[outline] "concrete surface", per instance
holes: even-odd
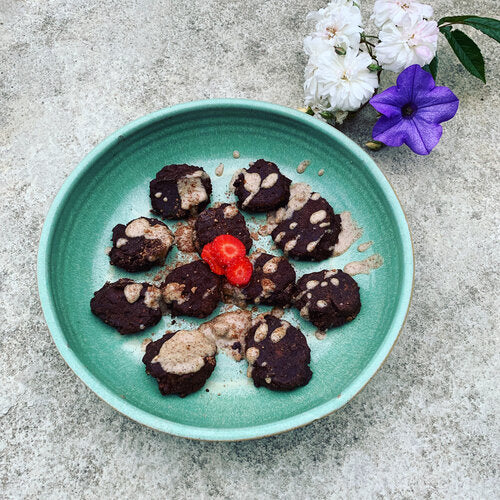
[[[458,116],[446,125],[443,140],[429,158],[415,156],[407,149],[387,149],[372,154],[399,194],[414,233],[416,259],[416,283],[413,303],[404,332],[383,369],[356,399],[332,416],[299,430],[253,443],[195,443],[148,430],[118,414],[87,389],[68,369],[52,342],[42,315],[35,285],[35,263],[40,229],[53,197],[78,161],[107,135],[136,117],[175,103],[209,97],[245,97],[271,101],[294,107],[301,106],[303,59],[300,42],[307,31],[304,15],[327,0],[232,1],[228,0],[152,1],[0,0],[0,329],[0,498],[366,498],[499,498],[499,402],[498,199],[499,193],[499,46],[486,36],[474,34],[486,57],[488,85],[467,75],[447,47],[441,53],[439,82],[448,84],[462,100]],[[498,1],[437,0],[436,18],[448,14],[500,15]],[[368,140],[374,113],[368,108],[342,130],[360,144]]]

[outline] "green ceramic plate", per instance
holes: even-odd
[[[179,436],[210,440],[236,440],[262,437],[305,425],[343,406],[370,380],[391,350],[403,325],[410,301],[413,278],[413,259],[411,239],[404,213],[389,183],[367,154],[340,132],[299,111],[263,102],[227,99],[193,102],[162,110],[135,121],[113,134],[93,150],[72,173],[53,202],[42,232],[38,258],[39,291],[45,316],[55,342],[64,359],[87,386],[118,411],[147,426]],[[294,181],[305,181],[327,198],[337,213],[348,209],[364,230],[364,235],[345,255],[318,263],[295,263],[298,275],[322,268],[341,268],[348,262],[365,258],[376,251],[386,260],[383,266],[370,274],[356,276],[361,289],[362,310],[354,322],[329,332],[325,340],[317,340],[312,326],[303,321],[295,310],[287,311],[286,318],[301,327],[307,337],[312,353],[313,378],[306,387],[287,393],[275,393],[264,388],[256,389],[246,375],[246,361],[237,363],[222,353],[218,355],[216,369],[203,390],[184,398],[161,396],[154,379],[146,375],[142,361],[141,342],[154,333],[157,339],[170,325],[170,318],[165,316],[160,324],[138,335],[122,336],[92,315],[89,306],[90,297],[108,280],[115,280],[128,274],[110,266],[105,251],[115,224],[148,214],[150,208],[148,182],[160,168],[169,163],[185,163],[203,166],[211,176],[214,187],[212,201],[228,199],[227,187],[233,171],[260,157],[274,162]],[[358,253],[357,244],[372,239],[375,244],[365,253]],[[300,176],[295,167],[305,158],[311,161],[309,168]],[[221,161],[225,166],[224,176],[216,178],[214,170]],[[268,237],[254,243],[254,247],[270,248]],[[176,329],[197,323],[178,319]],[[155,273],[134,274],[139,279],[152,279]],[[232,157],[234,149],[241,153],[239,160]],[[322,178],[316,174],[321,167],[326,171]],[[176,258],[175,250],[168,257],[168,263]],[[248,223],[254,226],[255,220],[247,216]]]

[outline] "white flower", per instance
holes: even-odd
[[[320,9],[317,11],[313,11],[308,13],[306,19],[311,20],[317,22],[321,20],[334,14],[339,9],[343,7],[355,7],[359,12],[359,8],[355,4],[354,0],[333,0],[325,7]]]
[[[304,52],[311,58],[316,58],[325,51],[329,51],[333,50],[330,44],[325,39],[318,37],[311,36],[307,36],[304,40],[303,46],[304,48]]]
[[[398,27],[392,23],[386,23],[383,27],[379,34],[380,43],[376,46],[375,51],[377,59],[382,68],[398,73],[409,66],[416,64],[422,66],[431,62],[437,50],[437,42],[439,31],[436,21],[429,21],[421,20],[411,25]]]
[[[421,3],[417,1],[409,0],[377,0],[374,5],[374,10],[371,18],[377,27],[382,27],[388,20],[396,25],[401,26],[412,24],[423,19],[429,19],[433,14],[433,10],[432,6]]]
[[[309,57],[307,65],[305,69],[305,80],[304,85],[305,101],[305,105],[317,110],[326,110],[327,104],[321,97],[321,91],[318,84],[317,73],[319,66],[319,58],[325,51],[329,52],[334,50],[324,39],[310,36],[307,36],[304,41],[304,51]]]
[[[378,78],[376,72],[369,71],[368,66],[374,62],[369,54],[348,49],[345,56],[339,56],[334,50],[322,52],[317,59],[317,69],[314,76],[317,80],[318,92],[322,100],[328,102],[328,110],[333,112],[338,111],[357,111],[372,96],[378,85]]]
[[[360,41],[360,33],[364,30],[361,28],[362,20],[359,8],[350,1],[339,1],[332,2],[326,7],[308,14],[307,19],[315,21],[315,26],[313,34],[314,37],[321,38],[328,42],[332,47],[342,47],[346,49],[350,47],[358,49]]]

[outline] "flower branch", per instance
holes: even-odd
[[[439,34],[443,35],[460,61],[470,73],[485,82],[484,60],[479,48],[472,39],[454,25],[469,25],[500,42],[500,20],[475,16],[462,16],[444,17],[437,22],[432,19],[433,7],[413,0],[376,0],[371,18],[379,31],[378,35],[365,34],[359,6],[351,0],[334,0],[324,8],[308,14],[307,19],[314,22],[314,31],[304,40],[304,49],[309,58],[305,71],[304,89],[307,112],[333,124],[341,124],[348,114],[358,111],[369,103],[382,114],[373,131],[373,139],[366,146],[376,151],[383,145],[398,146],[405,143],[417,154],[427,154],[435,147],[442,134],[441,122],[451,119],[458,109],[458,100],[448,87],[435,87],[438,66],[437,45]],[[399,73],[397,85],[376,95],[380,86],[380,75],[383,70]]]

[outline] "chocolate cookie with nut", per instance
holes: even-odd
[[[292,185],[290,199],[286,207],[277,210],[277,224],[271,234],[276,244],[288,257],[299,260],[318,261],[331,257],[341,229],[341,221],[340,216],[335,214],[329,203],[317,193],[311,192],[311,188],[307,184],[300,183]]]
[[[194,230],[194,243],[197,250],[200,254],[205,245],[212,242],[217,236],[221,235],[228,234],[237,238],[243,243],[247,252],[249,251],[252,245],[252,239],[243,216],[234,204],[220,203],[214,203],[214,206],[208,208],[201,213],[196,220]]]
[[[250,212],[265,212],[276,209],[285,205],[289,199],[291,180],[282,174],[276,164],[263,159],[259,159],[248,168],[236,173],[232,182],[232,186],[238,199],[238,207],[243,210]]]
[[[164,167],[157,173],[155,178],[150,183],[150,196],[153,212],[167,219],[182,219],[199,213],[208,205],[212,191],[212,184],[209,176],[201,167],[184,164],[172,164]]]
[[[309,366],[310,360],[310,349],[302,332],[289,323],[270,314],[255,318],[254,324],[246,336],[246,356],[249,366],[249,374],[252,378],[256,387],[263,386],[276,391],[288,391],[306,385],[312,377],[312,372]]]
[[[201,260],[195,261],[178,267],[168,274],[164,282],[161,286],[162,296],[165,303],[173,316],[182,315],[203,318],[211,314],[218,304],[222,297],[221,286],[221,277],[212,273],[209,266]]]
[[[198,330],[181,330],[176,332],[167,332],[162,338],[147,344],[145,354],[142,361],[146,366],[146,373],[157,379],[159,389],[162,395],[176,395],[184,397],[201,389],[212,373],[216,365],[215,355],[217,351],[215,343],[206,337]]]
[[[163,265],[166,257],[173,245],[174,241],[174,235],[164,223],[154,218],[146,218],[142,217],[130,221],[127,225],[119,224],[113,228],[112,240],[113,244],[109,254],[111,264],[124,269],[129,272],[136,272],[148,270],[155,266]]]
[[[159,303],[161,293],[158,288],[147,283],[138,283],[130,279],[124,279],[112,283],[108,282],[99,290],[95,293],[90,303],[91,311],[105,323],[114,328],[121,334],[132,334],[143,330],[158,323],[162,316]]]
[[[295,284],[296,274],[294,269],[285,257],[259,252],[254,252],[249,258],[253,265],[253,270],[250,282],[246,286],[242,288],[230,285],[229,283],[224,283],[224,294],[226,298],[235,299],[237,304],[239,300],[257,304],[271,305],[281,307],[285,307],[290,305],[295,289]]]
[[[351,276],[340,270],[324,270],[304,275],[297,281],[297,290],[294,299],[294,304],[299,310],[302,317],[309,321],[322,331],[333,327],[337,327],[353,320],[360,311],[361,303],[358,284]]]

